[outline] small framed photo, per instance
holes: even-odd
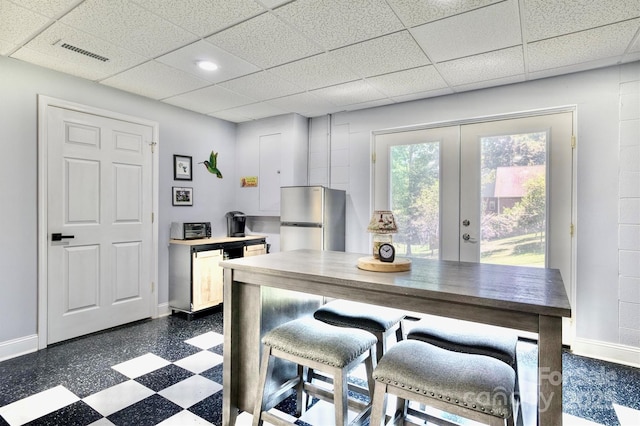
[[[193,187],[172,187],[172,204],[175,206],[193,206]]]
[[[174,180],[185,180],[192,181],[192,156],[174,155],[173,157],[174,163],[173,167],[174,171]]]

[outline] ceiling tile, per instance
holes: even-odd
[[[522,47],[516,47],[505,49],[441,63],[437,65],[438,70],[446,82],[453,86],[468,84],[488,80],[524,74],[524,65]]]
[[[435,90],[447,87],[446,83],[438,73],[434,66],[426,66],[412,69],[369,78],[367,80],[370,84],[389,97],[396,97],[410,94],[416,92],[423,92]]]
[[[288,81],[295,82],[305,89],[308,90],[324,87],[359,79],[359,76],[348,68],[341,62],[337,60],[329,53],[325,53],[270,69],[270,71],[278,75],[282,78]]]
[[[397,102],[394,101],[394,100],[387,98],[366,102],[348,105],[344,106],[344,111],[353,111],[363,109],[373,108],[381,106],[389,105]]]
[[[30,35],[33,34],[43,26],[49,22],[48,18],[40,14],[36,13],[14,4],[6,0],[0,0],[0,40],[13,45],[18,45],[27,40]]]
[[[288,112],[266,102],[261,102],[259,103],[251,104],[229,109],[215,113],[216,115],[220,113],[233,114],[246,117],[253,120],[285,114]]]
[[[260,3],[266,7],[271,9],[280,6],[285,3],[286,3],[292,0],[256,0]]]
[[[284,80],[272,73],[267,71],[263,71],[221,83],[220,86],[252,98],[258,100],[265,100],[298,93],[304,91],[299,87],[294,85]]]
[[[343,109],[343,108],[334,105],[314,95],[305,92],[305,93],[296,94],[275,99],[268,101],[271,104],[279,108],[288,112],[296,112],[307,117],[311,117],[339,111]]]
[[[15,44],[7,42],[0,40],[0,55],[7,55],[13,50],[17,47]]]
[[[397,102],[406,102],[428,98],[447,95],[454,93],[453,90],[447,87],[447,88],[424,92],[417,92],[406,95],[399,96],[395,96],[391,98]]]
[[[152,58],[170,51],[196,40],[196,36],[153,14],[137,5],[126,0],[111,0],[107,1],[93,0],[87,0],[62,18],[61,21],[71,26],[104,39],[111,43],[124,47],[148,58]]]
[[[10,0],[14,3],[51,18],[57,18],[62,14],[83,1],[84,0],[45,0],[47,1],[39,0]]]
[[[480,82],[461,85],[454,86],[455,92],[460,92],[483,89],[484,88],[500,86],[518,83],[525,81],[525,76],[523,73],[522,75],[518,75],[506,77],[498,79],[485,80]]]
[[[187,73],[154,61],[150,61],[102,81],[103,84],[134,93],[149,97],[153,99],[161,99],[203,87],[209,85],[210,83]]]
[[[209,114],[210,116],[224,120],[237,123],[248,121],[251,121],[251,117],[248,117],[241,114],[232,110],[222,110],[224,111],[219,111],[215,113]]]
[[[182,0],[178,1],[156,0],[132,0],[141,6],[157,14],[179,26],[202,37],[207,36],[257,15],[266,10],[253,0]]]
[[[430,23],[415,28],[410,31],[433,62],[440,62],[510,47],[521,44],[521,33],[517,0],[509,0],[500,3]],[[446,33],[446,37],[441,36]]]
[[[328,101],[337,106],[342,106],[359,103],[368,102],[385,98],[385,95],[380,92],[371,85],[362,80],[358,80],[352,82],[319,89],[311,91],[310,93]]]
[[[23,47],[15,52],[12,57],[74,75],[93,80],[100,80],[144,62],[145,58],[129,51],[118,47],[78,30],[57,22],[38,35]],[[87,55],[62,47],[66,44],[109,59],[106,62]]]
[[[210,86],[201,89],[168,98],[163,100],[164,102],[202,113],[208,114],[227,109],[243,105],[254,103],[255,100],[232,92],[218,86]]]
[[[623,55],[637,31],[640,24],[640,18],[629,21],[610,25],[528,44],[527,46],[529,71],[538,71],[546,69],[555,68],[607,58],[613,58],[611,65]]]
[[[327,49],[333,49],[401,30],[403,26],[393,11],[384,0],[298,0],[276,9],[275,13],[295,26],[311,39],[317,42]]]
[[[322,51],[320,47],[310,41],[270,13],[265,13],[207,38],[208,41],[235,55],[263,68],[267,68],[316,54]]]
[[[258,71],[259,68],[205,41],[200,40],[196,42],[157,58],[156,61],[166,64],[194,75],[207,81],[215,83],[231,79]],[[218,69],[214,71],[205,71],[197,66],[198,60],[206,60],[211,61],[218,65]]]
[[[431,63],[407,30],[395,33],[366,41],[332,51],[331,55],[343,62],[362,77],[367,77],[425,65]]]
[[[610,0],[604,1],[582,0],[564,0],[560,1],[550,0],[524,0],[525,41],[532,41],[544,39],[613,23],[633,18],[640,17],[640,0]]]
[[[472,10],[494,3],[497,3],[504,0],[460,0],[438,1],[393,0],[387,0],[390,5],[396,12],[402,21],[407,27],[411,27],[455,15]]]

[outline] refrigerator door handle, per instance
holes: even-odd
[[[323,225],[320,223],[308,223],[288,222],[281,222],[281,226],[299,227],[314,228],[322,228]]]

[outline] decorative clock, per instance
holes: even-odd
[[[393,245],[386,243],[380,245],[378,255],[379,253],[379,260],[382,262],[387,262],[391,263],[394,262],[395,256],[395,249]]]

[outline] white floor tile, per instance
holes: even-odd
[[[253,416],[251,413],[245,412],[241,412],[238,416],[236,420],[236,426],[252,426]],[[293,424],[297,419],[295,417],[282,412],[272,408],[269,412]],[[272,426],[274,425],[266,421],[262,424],[265,426]]]
[[[176,426],[199,425],[206,425],[210,426],[212,424],[207,421],[196,415],[186,410],[184,410],[167,419],[158,424],[157,426]]]
[[[221,334],[213,332],[208,332],[203,334],[187,340],[184,342],[205,350],[206,350],[224,343],[224,336]]]
[[[325,425],[334,424],[335,412],[333,404],[323,401],[319,401],[315,404],[300,417],[301,420],[312,425]],[[348,421],[350,422],[354,420],[357,415],[356,411],[348,410]]]
[[[106,418],[102,418],[94,422],[87,426],[116,426]]]
[[[170,364],[171,363],[158,356],[150,353],[149,353],[111,367],[115,370],[132,379],[138,377],[156,370]]]
[[[638,410],[627,407],[622,406],[614,403],[613,406],[621,426],[636,426],[640,425],[640,410]]]
[[[83,401],[105,417],[110,415],[128,406],[136,403],[154,394],[155,392],[132,379],[97,393],[84,398]]]
[[[180,367],[190,371],[196,374],[198,374],[211,368],[223,362],[223,357],[210,351],[202,351],[195,354],[175,362],[174,364]]]
[[[80,400],[80,398],[64,387],[60,385],[7,405],[0,408],[0,415],[12,426],[21,425],[55,411]]]
[[[188,378],[158,392],[162,396],[185,409],[188,408],[222,389],[221,385],[199,375],[195,375]]]

